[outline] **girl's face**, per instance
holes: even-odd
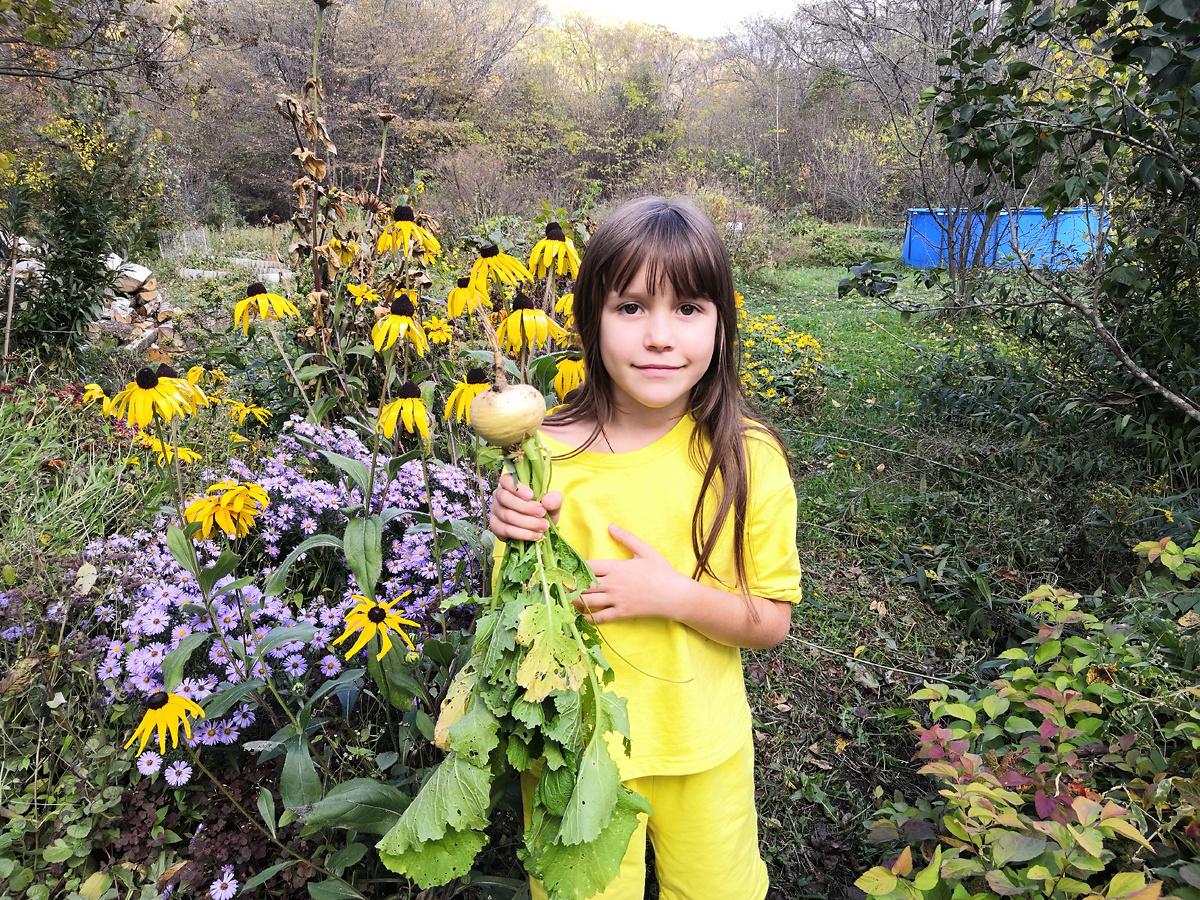
[[[610,291],[605,300],[600,319],[599,339],[601,358],[612,383],[614,407],[620,412],[636,414],[652,410],[661,411],[665,416],[680,417],[687,411],[691,391],[709,368],[716,344],[718,317],[715,303],[703,298],[678,297],[668,279],[652,294],[642,266],[623,292]]]

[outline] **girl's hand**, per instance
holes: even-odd
[[[654,547],[616,524],[608,526],[612,537],[631,551],[635,557],[627,560],[588,560],[597,580],[575,603],[577,608],[590,614],[592,621],[597,624],[631,616],[668,615],[665,611],[676,608],[679,597],[694,581],[676,570]]]
[[[556,523],[562,504],[562,493],[557,491],[548,492],[540,502],[533,499],[533,492],[528,485],[521,484],[517,490],[512,474],[506,473],[500,477],[500,485],[493,494],[489,525],[490,530],[502,541],[539,539],[549,526],[547,519]]]

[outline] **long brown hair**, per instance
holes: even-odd
[[[739,375],[740,349],[734,288],[729,256],[717,228],[704,214],[686,201],[649,196],[625,203],[602,224],[587,245],[575,286],[573,312],[583,351],[586,380],[566,397],[565,408],[547,419],[548,424],[595,422],[595,428],[580,450],[592,445],[611,416],[612,382],[602,363],[599,338],[602,311],[609,292],[622,293],[645,264],[647,286],[654,293],[668,281],[679,298],[705,298],[713,303],[718,314],[715,350],[707,370],[692,390],[688,407],[698,426],[691,439],[691,459],[705,470],[694,513],[691,540],[697,563],[692,578],[705,574],[720,582],[709,561],[732,513],[736,590],[748,597],[746,527],[750,476],[744,438],[750,429],[774,440],[782,453],[783,443],[777,431],[744,401]],[[705,523],[705,498],[711,488],[721,492],[713,522]],[[706,437],[710,451],[701,451]]]

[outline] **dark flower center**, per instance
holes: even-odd
[[[490,381],[487,374],[482,368],[474,367],[468,370],[466,377],[466,383],[474,385],[482,384],[486,384]]]
[[[266,293],[267,293],[265,285],[261,282],[256,281],[249,284],[247,291],[247,297],[251,297]]]
[[[494,244],[489,243],[481,247],[479,252],[481,257],[486,258],[496,257],[499,253],[499,248]]]
[[[384,622],[387,614],[385,610],[380,606],[376,606],[367,611],[367,616],[368,620],[377,625]]]
[[[525,293],[518,291],[512,303],[512,309],[514,312],[518,310],[531,310],[535,308],[533,302]]]
[[[166,706],[169,701],[169,696],[167,692],[163,691],[158,691],[148,697],[145,701],[146,708],[153,710],[159,710]]]
[[[155,372],[148,368],[140,369],[135,377],[136,384],[140,389],[149,391],[157,387],[159,381],[159,377]]]
[[[384,122],[390,122],[395,118],[395,114],[389,111],[384,110],[377,113],[377,118]]]
[[[397,392],[398,399],[418,399],[422,396],[419,387],[411,381],[407,381],[400,386]]]
[[[394,221],[415,221],[414,212],[411,206],[405,205],[399,205],[395,207],[393,214]]]
[[[492,302],[492,308],[493,312],[500,312],[504,311],[504,304],[502,298],[498,297],[495,297]]]
[[[558,222],[550,222],[545,227],[545,237],[550,240],[557,241],[565,241],[566,237],[561,226]]]
[[[470,277],[459,277],[456,283],[458,288],[462,289],[468,287],[470,283]]]
[[[166,363],[162,363],[158,368],[156,373],[159,378],[179,378],[179,373]]]
[[[392,315],[411,317],[416,313],[415,307],[410,298],[404,294],[398,294],[393,300],[390,309]]]

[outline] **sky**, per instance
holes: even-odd
[[[665,26],[675,32],[699,38],[717,37],[735,29],[743,19],[759,16],[787,16],[797,7],[797,0],[559,0],[553,5],[557,9],[578,9],[596,18],[641,22]]]

